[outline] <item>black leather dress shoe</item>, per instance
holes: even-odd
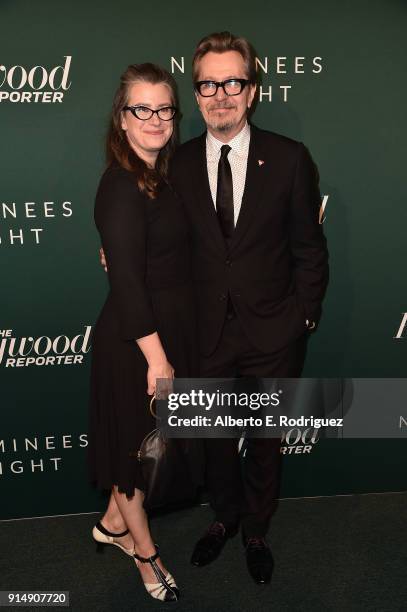
[[[246,540],[246,554],[247,566],[250,574],[256,584],[265,584],[270,582],[274,565],[274,563],[271,551],[266,542],[263,538],[253,537]]]
[[[192,564],[199,567],[204,566],[212,562],[218,557],[228,538],[229,538],[236,534],[238,528],[228,529],[220,522],[213,522],[206,533],[197,543],[192,554],[191,561]]]

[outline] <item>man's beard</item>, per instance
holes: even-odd
[[[222,119],[221,117],[218,119],[208,119],[208,126],[214,130],[222,133],[226,133],[233,129],[236,125],[236,120],[230,119]],[[219,108],[228,108],[233,109],[236,107],[233,105],[229,105],[220,103],[215,106],[207,110],[217,113],[215,111]]]
[[[226,133],[233,129],[235,126],[235,122],[230,121],[226,122],[225,121],[221,122],[214,122],[208,123],[208,126],[214,130],[222,133]]]

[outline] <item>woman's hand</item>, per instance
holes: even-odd
[[[143,353],[148,365],[147,378],[147,395],[153,395],[156,391],[156,379],[167,379],[168,383],[164,385],[164,390],[160,387],[159,392],[166,391],[170,392],[174,375],[174,369],[168,361],[157,332],[153,332],[152,334],[135,340]]]
[[[174,380],[174,369],[168,361],[166,361],[159,363],[151,363],[148,368],[147,375],[147,395],[154,395],[156,392],[156,379],[167,379],[169,382],[169,388],[171,385],[170,381]]]

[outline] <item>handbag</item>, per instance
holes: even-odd
[[[193,501],[197,493],[197,485],[194,481],[191,463],[193,459],[191,440],[168,438],[160,429],[156,428],[144,437],[137,454],[137,458],[141,465],[142,476],[145,484],[144,493],[144,507],[149,510],[154,510],[170,506],[179,506]],[[150,411],[153,417],[157,418],[152,406],[156,398],[154,394],[150,402]]]

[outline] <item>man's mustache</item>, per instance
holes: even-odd
[[[228,103],[216,103],[216,104],[208,106],[208,110],[210,111],[220,109],[231,109],[235,108],[235,105]]]

